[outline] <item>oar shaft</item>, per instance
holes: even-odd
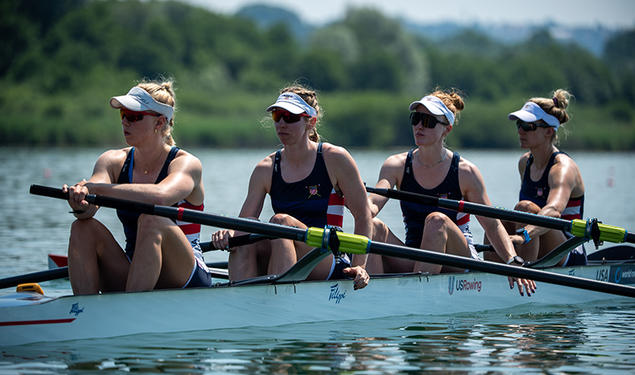
[[[566,231],[571,231],[571,222],[569,221],[557,218],[552,218],[524,212],[493,207],[481,204],[435,197],[392,189],[385,189],[366,187],[368,192],[373,193],[391,198],[450,209],[459,212],[463,212],[476,215],[510,221],[534,225]]]
[[[577,219],[571,221],[562,219],[513,210],[509,210],[476,203],[446,199],[415,193],[392,189],[365,187],[368,192],[391,198],[422,204],[450,209],[459,212],[463,212],[476,215],[532,225],[569,232],[577,237],[590,238],[600,241],[607,241],[617,243],[626,242],[635,243],[635,236],[622,228],[601,223],[597,223],[597,228],[589,227],[589,222]],[[593,234],[596,229],[598,234]]]
[[[17,285],[25,283],[40,282],[48,281],[63,278],[68,277],[68,267],[62,267],[49,270],[41,271],[0,279],[0,289],[17,286]]]
[[[245,232],[261,234],[266,236],[286,238],[305,242],[306,230],[269,223],[263,223],[253,219],[237,218],[230,218],[194,210],[175,207],[157,205],[98,195],[89,194],[84,198],[88,202],[99,206],[132,211],[160,216],[178,220],[229,229],[240,230]],[[67,200],[69,196],[60,189],[37,185],[31,185],[30,192],[32,194]]]
[[[521,267],[511,266],[503,264],[469,258],[430,251],[382,243],[372,243],[371,241],[368,252],[383,255],[403,258],[430,263],[439,264],[508,276],[528,279],[566,286],[630,297],[635,297],[635,287],[588,279]]]

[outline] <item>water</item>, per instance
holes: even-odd
[[[306,324],[265,329],[253,328],[164,335],[138,335],[133,337],[0,348],[0,374],[27,373],[91,373],[95,371],[193,373],[223,374],[228,373],[259,374],[282,373],[345,373],[368,374],[440,372],[473,373],[632,373],[635,369],[635,345],[631,338],[635,323],[635,304],[628,303],[615,305],[554,306],[552,311],[534,312],[524,309],[422,318],[415,316],[369,321],[343,321],[339,323]],[[34,183],[53,186],[74,182],[89,175],[101,149],[47,149],[37,150],[0,148],[0,277],[47,269],[47,253],[66,253],[68,230],[73,218],[65,201],[28,195],[28,186]],[[573,156],[581,168],[587,189],[585,215],[628,229],[635,228],[635,213],[632,208],[630,187],[635,184],[635,153],[604,154],[573,152]],[[207,212],[236,217],[244,198],[251,169],[271,150],[199,150],[192,150],[203,162]],[[464,151],[462,155],[479,166],[493,204],[500,207],[513,208],[520,184],[516,164],[521,151]],[[364,181],[371,185],[375,183],[379,168],[389,151],[353,151]],[[389,202],[379,215],[399,236],[404,237],[398,202]],[[112,210],[103,208],[97,217],[112,228],[116,238],[122,240],[123,234]],[[58,280],[41,284],[49,295],[68,294],[68,281]],[[205,254],[208,261],[226,260],[225,252],[210,252]],[[472,229],[476,238],[482,238],[482,230],[475,220]],[[208,240],[215,228],[204,227],[202,240]],[[266,219],[272,214],[267,200],[261,218]],[[347,214],[345,229],[352,232],[352,218]]]

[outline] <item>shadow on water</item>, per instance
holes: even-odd
[[[605,373],[635,370],[635,344],[631,341],[632,329],[623,322],[635,320],[635,305],[631,303],[610,307],[598,305],[581,307],[554,306],[553,310],[536,314],[522,308],[511,313],[493,311],[470,315],[397,317],[389,319],[305,324],[268,328],[248,328],[169,334],[147,334],[108,339],[36,344],[0,349],[0,373],[19,372],[58,373],[62,372],[86,373],[104,370],[143,372],[182,373],[240,373],[244,374],[329,373],[410,373],[433,372],[471,373],[492,372],[541,373],[546,369],[557,372],[588,372]]]

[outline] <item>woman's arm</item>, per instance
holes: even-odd
[[[371,238],[372,234],[372,219],[366,191],[357,167],[351,155],[343,148],[325,144],[323,147],[325,162],[334,186],[337,186],[343,194],[345,199],[347,208],[349,209],[355,221],[353,233]],[[365,287],[368,283],[369,277],[365,269],[367,259],[367,255],[356,254],[353,257],[350,269],[347,273],[354,275],[354,288],[359,289]]]
[[[465,159],[461,159],[459,166],[459,180],[464,198],[468,201],[491,206],[491,203],[487,195],[482,175],[476,166]],[[478,220],[499,257],[508,264],[517,254],[510,238],[500,220],[479,216],[475,216]],[[518,291],[522,295],[526,292],[528,296],[535,292],[536,286],[535,282],[532,280],[508,277],[510,287],[513,288],[514,284],[518,284]]]
[[[459,167],[459,179],[463,195],[465,200],[476,203],[490,206],[491,203],[487,194],[483,179],[481,173],[475,165],[462,158]],[[505,262],[517,255],[512,243],[505,229],[500,220],[479,216],[475,216],[483,228],[487,236],[499,257]]]
[[[251,175],[248,188],[248,193],[242,206],[239,216],[246,218],[258,219],[263,207],[266,194],[268,193],[271,185],[271,179],[273,163],[272,155],[270,155],[257,164]],[[229,249],[229,238],[242,234],[244,232],[238,232],[233,230],[221,229],[212,234],[212,241],[216,248],[223,249]]]
[[[241,217],[257,219],[261,213],[266,195],[270,191],[273,166],[273,155],[270,155],[258,163],[252,172],[249,183],[247,196],[244,202],[239,215]]]
[[[375,186],[377,188],[381,188],[390,189],[396,186],[400,185],[400,180],[402,176],[405,162],[405,153],[401,154],[398,154],[388,157],[383,164],[380,170],[378,180]],[[381,195],[370,193],[368,197],[372,218],[378,215],[378,214],[387,202],[389,198]]]
[[[87,185],[90,192],[96,194],[102,194],[117,198],[133,200],[151,204],[164,205],[172,205],[182,200],[190,198],[196,199],[188,199],[194,204],[203,204],[203,194],[202,189],[196,189],[200,186],[202,174],[202,166],[200,160],[194,156],[182,150],[180,150],[174,160],[170,163],[167,176],[157,184],[151,183],[118,184],[110,183],[102,183],[89,181]]]
[[[63,185],[63,191],[69,191],[69,205],[77,219],[87,219],[93,217],[96,213],[99,207],[88,203],[85,199],[87,194],[92,193],[86,185],[91,184],[110,184],[114,182],[117,174],[116,170],[122,166],[127,155],[127,149],[121,149],[119,150],[110,150],[103,153],[97,160],[94,166],[92,175],[88,181],[83,180],[72,186]]]
[[[572,194],[580,182],[578,180],[579,170],[576,164],[570,157],[561,154],[556,157],[556,162],[550,170],[548,178],[549,192],[545,206],[537,214],[558,218],[560,218],[562,213],[565,209]],[[530,225],[525,227],[530,238],[534,238],[540,236],[551,229]],[[584,193],[581,187],[582,192],[580,195]]]

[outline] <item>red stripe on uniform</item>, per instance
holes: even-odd
[[[337,194],[332,193],[329,197],[329,201],[328,204],[331,205],[344,205],[344,198],[340,196]]]
[[[18,321],[6,322],[0,322],[0,326],[9,326],[26,325],[49,324],[69,323],[73,322],[76,318],[69,318],[65,319],[43,320]]]
[[[566,207],[570,207],[581,206],[581,199],[576,199],[572,200],[569,200]]]
[[[456,224],[460,226],[461,225],[468,223],[470,220],[470,215],[466,215],[461,218],[457,220]]]
[[[201,225],[199,224],[182,224],[184,225],[179,225],[179,227],[183,232],[186,235],[199,233],[200,231]]]
[[[327,214],[327,224],[336,226],[341,227],[343,226],[343,217],[339,215]]]

